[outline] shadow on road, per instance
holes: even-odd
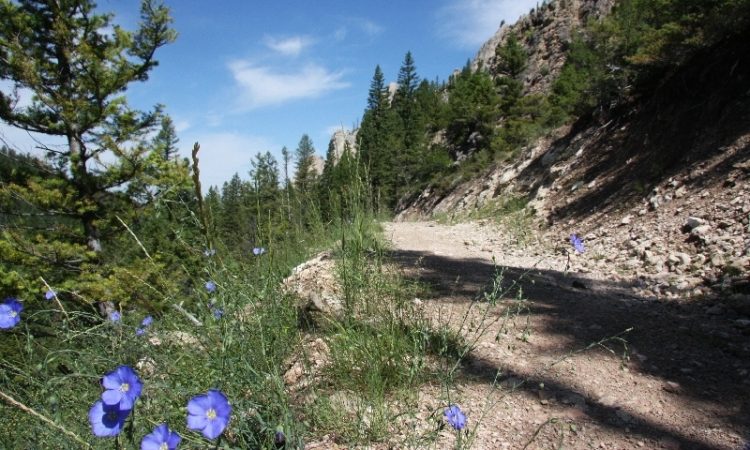
[[[637,349],[642,361],[633,360],[630,369],[679,384],[679,394],[714,405],[726,414],[722,417],[715,417],[716,422],[747,435],[750,431],[750,386],[747,382],[750,369],[750,338],[731,325],[735,318],[731,311],[722,316],[709,316],[704,311],[706,305],[699,300],[687,302],[662,302],[634,296],[629,283],[594,280],[562,271],[529,269],[494,265],[482,259],[457,259],[414,251],[395,251],[391,257],[405,269],[407,277],[428,284],[432,289],[434,300],[479,301],[496,273],[501,270],[505,281],[518,281],[524,297],[531,302],[531,316],[544,316],[542,333],[561,335],[570,346],[559,354],[580,349],[605,337],[617,335],[627,328],[633,328],[625,337],[629,345]],[[679,443],[681,449],[710,449],[711,445],[680,434],[644,417],[633,417],[626,423],[618,416],[616,407],[605,405],[593,398],[585,398],[588,415],[604,426],[620,430],[657,440],[668,437]],[[492,382],[499,370],[506,377],[524,378],[510,369],[472,355],[463,368],[467,376]],[[547,389],[564,393],[576,390],[556,380],[542,376],[528,380],[518,389],[535,394],[539,383],[543,382]]]

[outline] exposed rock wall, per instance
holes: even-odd
[[[344,150],[347,143],[352,154],[356,154],[357,150],[357,139],[358,129],[352,130],[347,130],[342,128],[342,129],[335,131],[332,136],[330,142],[332,142],[334,147],[334,157],[336,162],[339,161],[344,151]]]
[[[616,0],[554,0],[535,9],[512,25],[502,24],[494,36],[483,45],[472,62],[472,67],[477,68],[480,64],[494,74],[498,73],[498,62],[495,54],[497,46],[504,45],[510,35],[515,35],[526,49],[528,56],[528,64],[522,75],[526,93],[546,92],[559,73],[565,61],[565,50],[570,43],[575,29],[585,24],[587,20],[608,14]]]

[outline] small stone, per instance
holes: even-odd
[[[686,221],[683,227],[684,227],[685,231],[691,231],[695,228],[706,224],[705,220],[698,217],[690,216]]]
[[[691,236],[701,237],[707,235],[711,230],[711,226],[709,225],[701,225],[694,228],[690,231]]]
[[[689,266],[691,262],[690,256],[684,253],[680,252],[676,252],[668,255],[668,260],[674,265]]]
[[[627,215],[621,219],[620,224],[623,225],[627,225],[631,223],[632,216],[631,215]]]
[[[663,388],[665,391],[676,394],[681,392],[681,387],[679,383],[671,381],[667,381],[664,385]]]
[[[714,253],[716,254],[712,255],[710,260],[711,266],[717,268],[722,267],[725,265],[725,261],[723,256],[718,253]]]

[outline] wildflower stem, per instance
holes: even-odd
[[[48,290],[52,292],[55,300],[59,307],[61,311],[65,316],[67,320],[70,320],[69,314],[67,312],[60,301],[56,291],[52,289],[52,287],[48,284],[44,278],[40,276],[41,281],[44,283]]]
[[[47,417],[27,406],[0,390],[0,397],[8,403],[35,417],[49,425],[61,431],[86,448],[92,448],[89,444],[84,441],[74,433],[64,428],[56,423],[51,419]]]
[[[144,253],[149,260],[153,260],[152,259],[150,255],[144,246],[139,239],[126,223],[118,216],[120,215],[116,215],[117,220],[122,224],[132,237],[133,237]]]

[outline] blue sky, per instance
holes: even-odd
[[[252,157],[258,152],[270,151],[280,160],[281,147],[286,146],[293,151],[304,132],[311,137],[319,155],[324,156],[331,133],[339,127],[351,128],[361,118],[375,65],[380,64],[388,82],[394,81],[406,51],[412,51],[420,77],[430,79],[444,79],[476,54],[481,44],[494,34],[502,20],[512,22],[536,4],[537,0],[423,0],[400,2],[353,0],[246,1],[167,0],[179,35],[178,41],[157,51],[158,65],[146,83],[132,84],[127,93],[130,104],[143,110],[161,102],[176,124],[182,154],[187,156],[195,141],[201,144],[201,173],[204,185],[220,185],[236,172],[246,179]],[[116,13],[116,21],[132,31],[138,23],[139,2],[135,0],[99,0],[99,9]],[[9,144],[28,151],[34,145],[27,134],[1,125],[0,132]]]

